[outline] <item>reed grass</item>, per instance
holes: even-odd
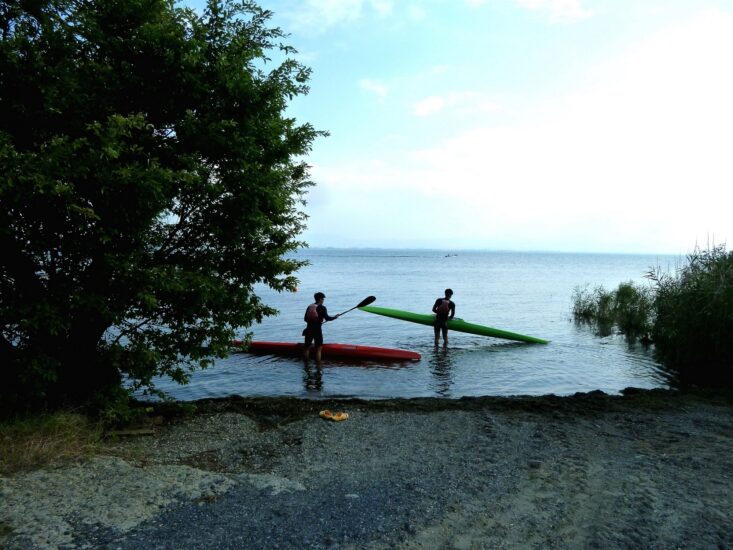
[[[628,340],[654,343],[657,356],[665,365],[680,374],[683,380],[701,382],[733,381],[733,251],[727,252],[724,245],[696,249],[686,257],[686,263],[670,274],[657,267],[647,274],[651,288],[629,282],[620,284],[616,290],[608,291],[599,286],[593,290],[578,287],[574,290],[572,312],[576,322],[594,326],[598,334],[606,335],[615,330],[625,335]]]
[[[733,251],[726,252],[725,246],[714,246],[707,249],[697,249],[687,257],[687,263],[673,274],[665,273],[658,269],[649,273],[649,277],[656,284],[656,318],[653,335],[659,357],[667,364],[673,366],[687,376],[696,376],[733,379]]]
[[[651,288],[643,287],[630,282],[624,282],[616,290],[608,291],[602,286],[595,287],[592,291],[586,287],[575,287],[573,295],[573,317],[577,323],[592,325],[599,336],[606,336],[611,334],[615,331],[625,335],[628,340],[634,342],[638,340],[649,341],[654,314],[653,303],[653,292]]]

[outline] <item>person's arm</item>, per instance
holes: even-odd
[[[455,315],[455,302],[454,304],[451,300],[450,305],[449,319],[453,319]]]
[[[328,315],[326,306],[320,304],[319,308],[322,308],[321,312],[324,320],[324,322],[336,320],[339,316],[340,315],[333,316],[333,317]]]
[[[441,299],[437,299],[435,302],[433,307],[432,308],[432,312],[437,314],[437,310],[442,300]]]

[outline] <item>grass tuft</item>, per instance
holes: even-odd
[[[51,464],[67,462],[90,456],[97,453],[102,447],[102,428],[81,414],[67,412],[60,412],[51,415],[6,421],[0,424],[0,474],[5,475],[34,469]]]

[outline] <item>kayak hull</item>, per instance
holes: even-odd
[[[467,322],[460,319],[454,319],[447,322],[448,329],[451,330],[473,334],[530,343],[535,343],[548,344],[547,340],[490,327]],[[359,309],[367,312],[420,324],[433,326],[435,319],[435,314],[425,314],[409,312],[390,308],[371,306],[366,306]]]
[[[413,361],[420,360],[421,354],[408,350],[348,344],[330,343],[322,345],[322,359],[337,358],[341,359],[370,360]],[[255,354],[270,355],[303,356],[304,343],[277,342],[253,341],[245,351]],[[236,340],[232,342],[235,347],[242,347],[242,342]],[[310,347],[310,356],[315,356],[315,348]]]

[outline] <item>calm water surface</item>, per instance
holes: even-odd
[[[257,289],[264,301],[280,310],[279,315],[251,328],[254,340],[301,341],[303,313],[316,291],[324,291],[330,315],[347,310],[371,294],[378,298],[374,305],[427,313],[446,287],[453,288],[457,316],[468,321],[552,340],[548,345],[524,344],[454,332],[449,332],[449,349],[434,348],[432,328],[354,310],[323,327],[326,342],[396,347],[418,351],[423,359],[412,363],[350,363],[324,360],[319,370],[312,361],[308,369],[297,359],[235,353],[206,370],[195,373],[188,387],[160,380],[156,384],[172,396],[184,400],[234,395],[251,396],[352,397],[371,398],[440,396],[454,398],[462,396],[568,394],[599,389],[612,394],[630,386],[642,388],[667,387],[668,378],[649,350],[628,344],[619,336],[601,338],[572,322],[570,313],[573,288],[586,285],[613,289],[622,281],[646,282],[644,275],[651,267],[674,268],[678,258],[664,256],[415,250],[309,249],[297,254],[312,263],[299,273],[299,292],[279,294],[266,288]]]

